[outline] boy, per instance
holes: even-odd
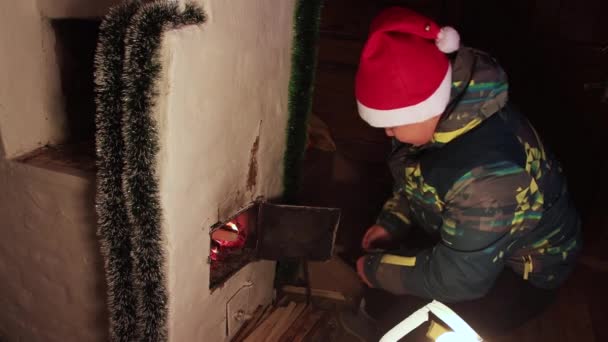
[[[449,303],[467,301],[482,297],[490,291],[501,274],[507,272],[516,274],[518,281],[539,289],[555,289],[565,280],[572,270],[581,245],[579,216],[570,199],[560,165],[545,148],[530,123],[507,102],[508,85],[506,74],[493,58],[482,52],[460,46],[458,33],[450,27],[439,28],[436,23],[408,9],[393,7],[382,12],[372,23],[370,35],[363,50],[356,80],[356,94],[360,116],[371,126],[383,128],[395,143],[388,163],[395,180],[394,194],[386,203],[375,225],[368,229],[362,243],[364,250],[371,251],[385,241],[406,241],[410,229],[421,229],[437,240],[432,247],[388,253],[376,252],[359,258],[356,269],[363,281],[371,287],[385,290],[393,294],[410,295]]]

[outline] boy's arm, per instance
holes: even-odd
[[[505,162],[478,168],[462,176],[454,185],[446,197],[446,207],[443,214],[442,241],[431,249],[421,251],[411,258],[387,255],[376,255],[368,256],[365,261],[365,275],[373,285],[398,294],[410,294],[450,302],[466,300],[482,297],[492,286],[499,273],[503,270],[505,257],[509,254],[508,246],[513,240],[511,235],[519,230],[535,225],[542,214],[543,199],[534,181],[524,170],[513,164]]]
[[[392,197],[386,201],[375,223],[386,229],[390,233],[391,237],[396,239],[404,237],[407,233],[411,225],[410,214],[410,209],[406,198],[400,189],[396,189],[393,193]]]

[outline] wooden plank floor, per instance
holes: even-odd
[[[545,313],[509,334],[492,340],[498,342],[512,342],[519,341],[523,342],[542,341],[606,341],[606,333],[597,328],[602,327],[594,325],[594,319],[606,319],[599,317],[594,317],[593,312],[598,309],[597,305],[606,305],[605,296],[597,293],[595,286],[601,286],[605,288],[608,284],[606,276],[600,277],[592,271],[581,267],[572,275],[573,276],[561,290],[557,302],[548,309]]]

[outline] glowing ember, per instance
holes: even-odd
[[[226,225],[229,227],[234,231],[237,232],[239,232],[239,228],[238,227],[235,223],[231,222],[227,223]]]
[[[229,222],[213,231],[211,235],[212,241],[212,245],[209,257],[214,261],[222,261],[232,253],[241,249],[245,244],[247,233],[246,229],[241,230],[235,222]]]
[[[210,271],[210,288],[214,288],[227,279],[235,272],[253,259],[255,246],[256,241],[252,240],[256,237],[255,232],[257,221],[258,209],[258,205],[254,204],[247,209],[241,212],[225,221],[217,223],[210,227],[210,251],[208,256]]]
[[[210,251],[210,255],[209,256],[212,261],[219,261],[220,259],[220,250],[218,246],[213,246]]]
[[[212,234],[212,240],[220,246],[220,254],[224,253],[222,247],[237,248],[242,248],[246,240],[247,235],[245,230],[240,230],[238,226],[233,222],[228,222],[223,226],[215,230]]]

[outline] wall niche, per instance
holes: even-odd
[[[55,57],[59,87],[61,93],[62,115],[55,118],[63,121],[63,130],[61,138],[54,143],[50,142],[39,148],[19,156],[17,161],[40,167],[49,168],[70,173],[77,172],[93,173],[95,169],[94,161],[95,157],[94,144],[95,134],[94,67],[94,57],[101,20],[96,18],[91,19],[70,18],[66,19],[50,19],[50,25],[55,42],[53,52]]]

